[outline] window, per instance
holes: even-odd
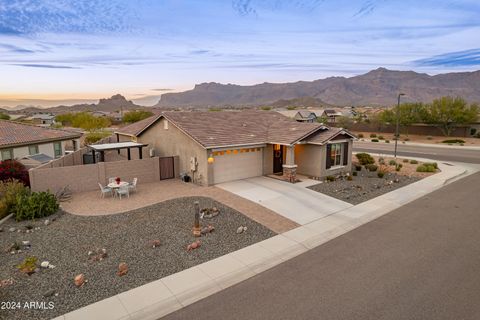
[[[54,152],[55,158],[61,157],[62,155],[62,149],[61,142],[54,142]]]
[[[338,143],[334,144],[331,144],[330,160],[331,166],[338,166],[342,165],[342,153],[343,155],[342,148],[343,143]]]
[[[5,150],[1,150],[1,160],[8,160],[13,159],[13,149],[3,149]]]
[[[39,149],[38,145],[31,145],[27,148],[29,148],[29,155],[34,155],[39,153]]]

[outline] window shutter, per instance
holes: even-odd
[[[329,169],[331,166],[331,144],[327,144],[326,147],[326,169]]]
[[[348,165],[349,148],[349,144],[347,141],[345,144],[344,142],[343,155],[343,164],[344,166]]]

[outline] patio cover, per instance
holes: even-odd
[[[130,149],[133,148],[138,148],[139,152],[139,159],[142,159],[142,148],[148,146],[148,144],[144,144],[135,142],[120,142],[116,143],[98,144],[87,145],[92,151],[93,161],[95,164],[95,152],[100,152],[100,161],[104,162],[104,152],[111,150],[117,150],[119,154],[121,149],[127,149],[128,160],[131,160],[131,156]]]

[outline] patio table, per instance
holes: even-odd
[[[115,195],[116,195],[117,190],[121,187],[128,186],[129,184],[128,182],[124,181],[120,181],[119,185],[115,180],[115,182],[109,183],[107,186],[112,189]]]

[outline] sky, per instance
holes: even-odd
[[[355,76],[380,67],[397,70],[411,70],[433,74],[449,72],[473,71],[480,69],[480,0],[402,0],[135,0],[0,0],[0,106],[33,105],[48,106],[94,100],[120,93],[140,104],[153,105],[163,93],[190,90],[198,83],[215,82],[248,85],[266,82],[289,82],[320,79],[332,76]]]

